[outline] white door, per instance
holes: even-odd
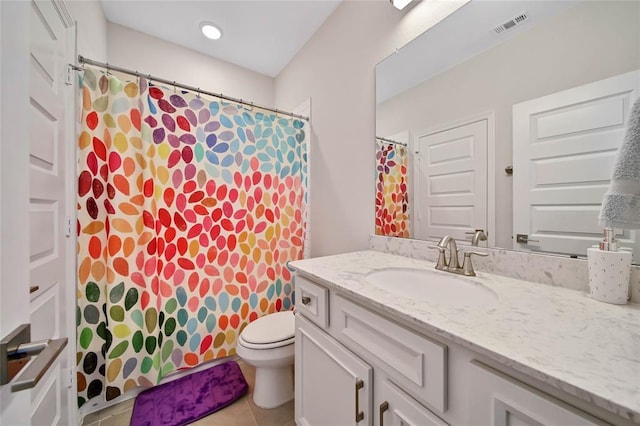
[[[2,45],[0,77],[1,89],[0,200],[1,252],[0,277],[0,336],[5,337],[21,324],[31,323],[31,341],[68,337],[68,345],[55,359],[34,388],[11,392],[11,382],[1,387],[0,425],[74,425],[75,402],[72,375],[74,368],[75,279],[71,230],[67,223],[73,212],[73,152],[75,146],[70,104],[73,98],[73,88],[65,84],[68,64],[72,59],[74,38],[70,18],[63,3],[50,0],[33,2],[0,2],[1,41]],[[13,381],[17,380],[30,367],[28,363]]]
[[[372,406],[373,383],[372,368],[356,356],[298,314],[296,318],[295,357],[295,414],[296,424],[300,426],[369,425],[373,425]]]
[[[514,248],[574,255],[586,255],[586,250],[602,238],[602,229],[597,220],[604,194],[608,187],[617,149],[623,139],[630,108],[638,94],[640,83],[640,73],[636,71],[592,83],[514,105],[513,110],[514,227],[513,232]],[[625,247],[638,247],[637,232],[619,231],[618,237]],[[517,243],[517,234],[528,235],[528,242]],[[635,251],[636,259],[640,253]]]
[[[462,244],[470,244],[473,231],[480,229],[488,233],[487,220],[488,119],[482,119],[442,130],[418,136],[416,145],[415,178],[417,213],[416,239],[436,241],[449,234]]]

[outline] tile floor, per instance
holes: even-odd
[[[249,393],[234,403],[209,416],[192,423],[192,426],[295,426],[294,415],[294,402],[290,401],[282,406],[271,410],[261,409],[254,404],[252,396],[255,374],[254,368],[239,360],[238,362],[249,385]],[[83,426],[129,426],[134,403],[134,398],[130,400],[88,415],[84,419]]]

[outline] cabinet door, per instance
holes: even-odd
[[[315,326],[298,314],[296,318],[295,357],[295,417],[298,426],[373,425],[372,410],[372,368]]]
[[[444,426],[448,425],[425,407],[419,403],[391,382],[385,379],[378,383],[376,383],[375,396],[378,414],[378,424],[381,426]]]
[[[469,391],[470,403],[469,424],[501,426],[587,426],[604,425],[607,424],[565,403],[513,379],[476,361],[472,361],[473,366],[470,370],[471,376]]]

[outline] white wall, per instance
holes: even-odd
[[[69,9],[79,23],[79,53],[89,58],[124,67],[265,105],[276,105],[283,110],[291,110],[311,97],[313,135],[311,213],[313,222],[312,255],[316,256],[367,248],[369,234],[373,232],[374,216],[374,200],[375,64],[461,6],[469,0],[423,1],[404,11],[396,11],[387,0],[344,1],[275,80],[265,76],[123,27],[104,21],[104,15],[98,1],[71,0]],[[106,42],[103,35],[106,24]]]
[[[72,17],[77,23],[77,42],[78,54],[103,62],[107,60],[107,24],[101,4],[99,0],[66,0],[66,4]]]
[[[377,112],[377,129],[380,135],[392,134],[402,130],[410,130],[413,136],[422,131],[495,109],[496,127],[496,224],[496,246],[510,248],[512,244],[512,178],[504,172],[504,167],[512,164],[512,105],[527,100],[640,68],[640,2],[585,2],[497,46],[379,105]]]
[[[375,99],[375,64],[465,3],[461,1],[420,2],[408,10],[398,11],[386,0],[369,1],[344,1],[278,76],[275,83],[276,105],[283,109],[290,109],[311,97],[312,129],[311,183],[312,257],[368,248],[368,236],[374,229]]]
[[[107,30],[108,59],[109,63],[159,77],[197,87],[216,93],[220,93],[266,106],[272,106],[274,102],[274,79],[232,64],[213,58],[183,47],[140,32],[135,31],[113,23],[108,23]]]

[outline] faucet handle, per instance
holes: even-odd
[[[437,270],[446,270],[448,262],[447,263],[445,252],[445,247],[439,246],[441,245],[438,245],[434,246],[428,246],[429,248],[438,250],[439,252],[436,267]]]
[[[463,275],[468,276],[476,276],[472,263],[471,258],[472,255],[476,255],[485,257],[488,256],[488,252],[472,251],[466,251],[464,254],[464,259],[462,268],[463,270]]]

